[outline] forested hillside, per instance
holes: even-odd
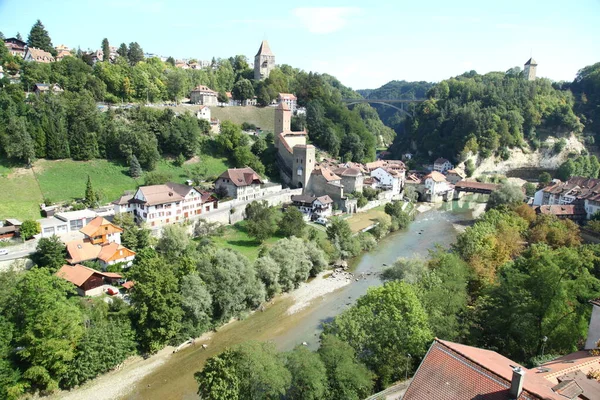
[[[600,62],[594,64],[581,69],[577,75],[574,81],[569,87],[575,96],[576,104],[575,108],[577,113],[582,116],[582,121],[585,125],[585,130],[596,135],[600,135]]]
[[[136,42],[120,45],[117,58],[94,63],[89,54],[79,50],[57,62],[47,63],[24,62],[21,57],[11,55],[4,46],[0,46],[0,63],[6,74],[0,81],[0,156],[22,162],[27,162],[36,158],[88,160],[99,157],[128,160],[134,154],[146,169],[151,170],[158,157],[163,154],[182,155],[188,158],[195,154],[200,132],[207,131],[207,126],[184,115],[178,117],[172,112],[157,112],[145,109],[104,114],[95,106],[99,101],[110,104],[179,102],[197,85],[205,85],[220,93],[218,98],[227,99],[225,92],[232,92],[234,99],[243,100],[256,96],[259,105],[266,106],[281,93],[296,93],[299,105],[307,107],[309,116],[294,120],[295,129],[308,125],[312,142],[336,156],[341,155],[352,161],[369,161],[374,158],[376,145],[389,145],[394,137],[393,131],[383,125],[376,113],[366,105],[352,111],[340,103],[340,98],[360,97],[331,76],[307,72],[284,65],[274,69],[268,78],[262,81],[255,81],[246,57],[240,55],[224,59],[214,59],[211,66],[201,69],[177,69],[172,58],[164,62],[157,58],[144,59],[142,47]],[[36,83],[58,84],[65,91],[61,93],[35,96],[25,94],[32,91]],[[51,43],[48,34],[40,23],[45,42]]]

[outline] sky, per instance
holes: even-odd
[[[468,1],[452,0],[272,1],[132,0],[0,0],[0,30],[8,38],[19,32],[25,39],[36,19],[40,19],[48,30],[54,45],[63,44],[73,48],[98,49],[106,36],[112,45],[137,41],[146,52],[177,58],[207,59],[243,54],[252,60],[262,40],[267,38],[278,64],[286,64],[308,71],[331,74],[353,89],[376,88],[392,80],[423,81],[435,82],[473,70],[482,73],[507,70],[515,66],[522,67],[532,54],[538,65],[538,75],[555,80],[572,80],[580,68],[600,61],[600,0],[545,0],[541,1],[489,0]]]

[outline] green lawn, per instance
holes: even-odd
[[[245,229],[246,221],[242,221],[232,226],[226,226],[224,234],[217,237],[213,237],[213,241],[218,247],[229,248],[237,251],[244,255],[251,261],[255,261],[258,257],[259,251],[261,246],[271,246],[282,238],[280,236],[275,236],[268,239],[261,243],[250,237]]]
[[[369,210],[365,212],[357,213],[353,215],[349,218],[347,220],[350,225],[351,230],[354,232],[358,232],[363,229],[373,224],[378,217],[385,215],[384,206],[380,206]]]
[[[228,120],[236,124],[240,125],[244,122],[250,123],[255,125],[263,130],[274,131],[274,107],[267,107],[263,108],[259,107],[248,106],[246,107],[211,107],[211,116],[222,121]]]
[[[82,198],[84,194],[88,175],[90,175],[94,189],[102,193],[102,201],[107,203],[116,199],[126,190],[134,190],[143,183],[143,177],[136,180],[128,176],[128,166],[105,160],[97,159],[89,161],[57,160],[39,160],[35,162],[33,169],[15,168],[0,162],[0,219],[10,218],[27,219],[35,219],[40,218],[39,205],[45,197],[54,202],[62,202]],[[228,167],[225,159],[202,155],[198,160],[180,167],[174,166],[170,161],[162,160],[157,164],[157,170],[171,173],[173,181],[182,183],[187,179],[186,168],[198,162],[207,166],[207,175],[218,175]]]

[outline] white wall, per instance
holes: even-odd
[[[592,315],[591,315],[588,332],[585,348],[587,350],[596,348],[596,344],[600,338],[600,307],[593,305]]]

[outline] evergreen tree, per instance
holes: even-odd
[[[47,30],[45,28],[41,21],[38,19],[32,28],[29,34],[27,42],[28,47],[32,47],[44,50],[50,53],[55,57],[57,53],[52,44],[52,42]]]
[[[105,62],[109,62],[110,60],[110,49],[109,42],[107,38],[104,38],[102,41],[103,61]]]
[[[173,57],[169,56],[166,61],[166,63],[170,64],[171,66],[175,66],[175,61]]]
[[[1,31],[0,34],[0,39],[3,40],[5,39],[5,37],[3,33]]]
[[[142,169],[138,160],[136,156],[132,155],[130,159],[130,167],[129,172],[131,177],[135,178],[139,178],[142,174]]]
[[[117,53],[119,56],[124,58],[127,59],[128,55],[128,49],[126,44],[125,43],[121,43],[120,47],[118,48]]]
[[[144,54],[142,49],[140,45],[136,42],[132,42],[129,46],[127,54],[130,63],[133,65],[137,64],[139,62],[144,60]]]
[[[93,207],[97,202],[97,197],[96,193],[93,189],[90,176],[88,175],[85,193],[85,202],[88,207]]]
[[[20,33],[21,32],[17,32],[16,39],[22,41],[23,41],[23,39]]]

